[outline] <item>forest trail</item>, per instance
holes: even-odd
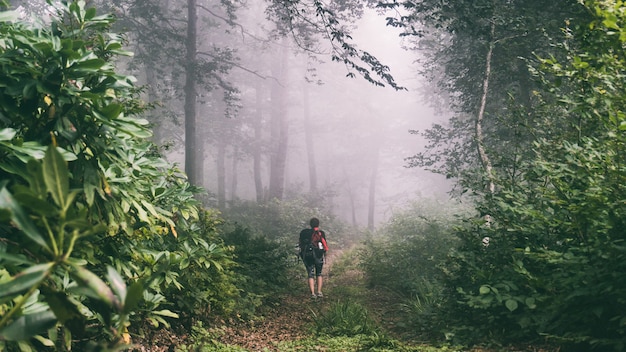
[[[343,286],[352,283],[363,277],[361,272],[346,272],[337,277],[332,266],[343,254],[344,250],[334,250],[329,252],[323,272],[324,281],[323,290],[325,297],[314,301],[310,297],[310,293],[306,282],[306,278],[302,277],[301,287],[281,297],[280,303],[264,312],[262,321],[252,323],[232,325],[225,329],[225,333],[219,341],[229,345],[236,345],[252,352],[268,350],[277,351],[275,343],[279,341],[296,341],[310,336],[310,326],[313,321],[311,314],[307,305],[314,304],[326,304],[334,299],[333,294],[339,285]],[[303,264],[299,261],[303,275],[305,274],[305,269]]]
[[[407,342],[396,325],[396,320],[399,315],[399,306],[400,298],[387,291],[366,286],[364,274],[357,266],[351,265],[347,267],[341,264],[340,271],[333,267],[342,260],[343,250],[330,251],[324,270],[324,299],[311,300],[306,281],[304,265],[299,262],[302,271],[301,284],[292,292],[287,293],[278,298],[273,306],[267,306],[262,313],[262,319],[249,322],[227,322],[220,329],[218,341],[223,344],[244,349],[249,352],[281,352],[277,346],[279,342],[304,340],[311,337],[314,320],[309,309],[312,304],[320,304],[327,307],[336,302],[357,297],[366,308],[369,315],[385,333],[394,338]],[[170,330],[164,330],[156,339],[152,339],[152,348],[146,348],[146,344],[136,351],[147,352],[155,352],[176,351],[175,346],[189,342],[190,336],[181,336]],[[510,352],[549,352],[559,351],[530,346],[505,349]],[[472,352],[494,352],[503,350],[477,347],[462,351]],[[419,351],[441,351],[438,349],[415,342],[412,346],[421,346]],[[459,351],[444,348],[445,351]]]

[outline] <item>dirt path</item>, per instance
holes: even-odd
[[[301,289],[283,296],[280,304],[267,310],[262,321],[251,324],[242,324],[232,325],[225,329],[225,334],[220,338],[220,342],[241,347],[253,352],[266,350],[276,351],[275,343],[279,341],[294,341],[309,337],[308,327],[313,322],[309,311],[303,308],[303,302],[310,302],[310,294],[306,283],[303,279]],[[343,278],[335,276],[333,270],[333,263],[342,255],[343,251],[337,250],[329,253],[323,272],[324,280],[323,292],[332,292],[334,288],[339,282],[343,282]],[[305,268],[300,262],[303,273]],[[324,300],[332,299],[327,296]]]

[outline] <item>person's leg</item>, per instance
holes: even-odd
[[[317,289],[317,295],[319,296],[323,296],[322,291],[323,278],[322,273],[323,265],[323,261],[319,260],[321,261],[316,262],[315,268],[315,272]]]
[[[305,263],[308,279],[308,284],[312,296],[315,296],[315,273],[316,267],[315,263]]]

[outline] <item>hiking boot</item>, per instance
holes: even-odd
[[[311,297],[311,299],[316,299],[318,296],[316,294],[312,294]]]
[[[317,293],[317,297],[319,298],[323,298],[324,296],[322,292],[318,292],[320,293]]]

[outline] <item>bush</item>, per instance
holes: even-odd
[[[367,282],[370,286],[380,286],[390,290],[404,299],[397,307],[406,314],[400,324],[413,333],[427,334],[436,339],[443,335],[447,325],[447,320],[440,311],[447,298],[448,293],[444,285],[447,257],[455,250],[459,243],[453,233],[453,228],[458,221],[456,217],[466,212],[463,207],[451,205],[443,206],[437,203],[430,203],[422,201],[408,209],[395,215],[371,238],[366,241],[360,255]]]
[[[332,336],[345,336],[368,335],[376,333],[377,331],[375,323],[369,316],[367,309],[358,303],[347,301],[339,301],[332,304],[326,309],[322,311],[316,309],[314,301],[312,304],[311,310],[315,326],[316,333],[326,334]]]
[[[280,299],[280,294],[286,292],[293,284],[295,261],[291,259],[291,247],[274,239],[252,234],[250,230],[238,226],[223,235],[224,243],[232,248],[237,264],[233,269],[241,294],[238,314],[246,319],[254,316],[257,308],[266,303],[277,303],[276,300]]]

